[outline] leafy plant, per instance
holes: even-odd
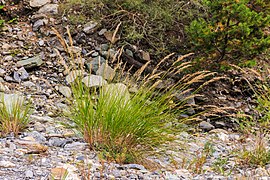
[[[246,58],[250,60],[263,52],[270,47],[270,36],[267,28],[270,26],[269,3],[265,1],[257,0],[203,0],[202,2],[207,10],[206,12],[207,16],[198,18],[198,19],[191,22],[190,26],[186,29],[190,37],[192,43],[197,51],[205,54],[212,59],[212,62],[218,62],[230,60],[234,62],[240,62]]]
[[[5,135],[9,133],[14,133],[14,135],[18,135],[18,134],[21,130],[25,128],[29,121],[30,108],[30,104],[26,105],[24,103],[24,97],[13,94],[15,95],[6,95],[2,94],[1,96],[0,113],[0,128],[2,135]]]

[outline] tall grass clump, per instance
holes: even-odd
[[[26,105],[23,97],[14,94],[6,95],[2,94],[1,96],[0,109],[0,130],[2,135],[6,135],[10,133],[12,133],[16,136],[22,130],[26,127],[29,122],[29,116],[31,112],[30,105],[31,104]]]
[[[155,148],[172,139],[174,131],[177,131],[176,126],[183,123],[184,119],[179,118],[182,113],[186,113],[191,106],[187,103],[188,99],[195,97],[194,90],[190,87],[198,82],[201,86],[211,82],[212,80],[202,83],[204,79],[214,74],[210,72],[206,71],[180,76],[181,72],[190,67],[190,63],[181,61],[190,54],[179,57],[172,65],[171,68],[165,71],[161,70],[160,66],[174,54],[169,55],[162,60],[153,68],[151,73],[144,73],[145,69],[150,67],[148,62],[134,73],[123,64],[121,60],[121,50],[115,55],[114,61],[116,76],[109,83],[96,87],[89,87],[82,82],[83,77],[82,73],[71,85],[73,96],[71,104],[72,110],[70,117],[76,124],[78,129],[89,144],[91,149],[104,151],[107,157],[122,163],[127,162],[134,161],[138,156],[151,151]],[[69,50],[72,43],[72,39],[70,35],[68,43],[58,34],[60,40],[71,58],[70,61],[74,61],[74,57],[78,57]],[[84,71],[82,66],[70,68],[65,64],[72,64],[76,66],[74,62],[67,62],[60,56],[61,63],[68,69],[80,68]],[[173,83],[167,83],[170,77]],[[133,93],[128,92],[133,87]],[[189,120],[196,118],[191,116]]]

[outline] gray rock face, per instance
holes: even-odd
[[[80,70],[73,70],[75,71],[71,71],[66,77],[66,81],[68,84],[74,81],[78,76],[82,76],[83,72]]]
[[[34,22],[33,27],[33,31],[38,31],[40,28],[41,27],[48,24],[48,20],[46,19],[38,19],[38,20]]]
[[[98,24],[98,23],[92,21],[84,25],[83,32],[87,34],[89,34],[93,33]]]
[[[102,86],[108,83],[107,82],[107,81],[103,79],[103,77],[102,76],[94,75],[89,75],[91,76],[87,76],[82,79],[82,81],[87,87],[91,87]]]
[[[51,14],[58,14],[58,6],[60,5],[56,4],[47,4],[45,5],[38,10],[38,13]]]
[[[35,57],[24,60],[18,61],[17,64],[18,66],[22,66],[27,69],[28,68],[32,68],[40,66],[44,63],[43,62],[40,56],[35,56]]]
[[[112,80],[114,78],[115,74],[114,68],[113,70],[108,64],[104,63],[103,63],[99,68],[96,73],[96,74],[101,76],[105,79],[108,80]]]
[[[91,62],[86,62],[86,66],[88,69],[90,71],[94,73],[96,73],[99,68],[101,65],[102,64],[106,62],[106,61],[103,57],[99,56],[96,57],[91,59],[93,60],[89,61]]]
[[[66,86],[60,86],[59,88],[59,92],[66,97],[69,98],[71,97],[72,93],[70,88]]]
[[[46,140],[46,138],[40,133],[36,131],[34,131],[29,133],[28,132],[28,136],[33,137],[36,141],[40,143],[44,143]]]
[[[210,130],[215,128],[213,125],[208,122],[204,121],[203,121],[199,124],[199,128],[200,128],[206,131],[210,131]]]
[[[34,175],[33,171],[29,170],[26,170],[25,173],[25,177],[28,178],[33,178],[34,176]]]
[[[22,67],[16,72],[14,72],[14,76],[13,77],[15,81],[20,82],[28,79],[29,77],[29,75],[27,71],[26,71],[24,67]]]
[[[129,101],[130,97],[130,96],[127,86],[122,83],[117,83],[113,84],[110,84],[106,85],[103,87],[103,91],[104,93],[108,93],[110,94],[110,98],[107,100],[110,101],[110,100],[114,101],[113,97],[114,98],[118,98],[122,100],[123,104],[127,103]]]
[[[4,76],[6,72],[4,69],[0,68],[0,77],[4,77]]]
[[[30,0],[30,6],[33,7],[40,7],[46,4],[51,2],[51,0]]]

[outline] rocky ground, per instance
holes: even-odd
[[[99,157],[99,153],[90,151],[87,145],[74,129],[68,128],[62,124],[73,124],[60,115],[69,109],[66,99],[72,95],[68,85],[72,79],[58,59],[56,49],[65,57],[64,49],[55,33],[50,27],[54,27],[64,34],[62,24],[67,23],[67,17],[58,17],[58,0],[31,0],[24,2],[29,11],[18,23],[6,24],[0,35],[0,91],[4,93],[7,99],[12,94],[22,95],[33,102],[34,111],[30,118],[31,122],[27,129],[16,138],[11,135],[0,138],[0,179],[10,180],[29,179],[66,179],[74,180],[79,179],[238,179],[254,178],[263,179],[270,179],[270,165],[263,168],[252,168],[248,166],[242,166],[237,154],[243,149],[252,147],[259,137],[243,135],[229,128],[219,129],[226,127],[226,122],[211,124],[205,121],[198,127],[209,132],[205,133],[201,132],[193,133],[183,132],[176,136],[177,140],[169,144],[165,144],[163,148],[156,151],[164,151],[163,156],[153,157],[147,157],[159,168],[155,168],[150,164],[144,163],[143,165],[135,164],[122,165],[105,161]],[[98,64],[104,62],[108,54],[115,54],[116,50],[109,46],[110,38],[107,31],[94,22],[90,22],[78,28],[81,30],[74,34],[74,46],[73,51],[81,52],[85,64],[88,68],[92,67],[92,72],[99,75]],[[224,102],[230,98],[229,92],[239,92],[239,89],[230,89],[226,92],[212,87],[212,97]],[[249,99],[236,98],[226,102],[236,108],[243,107],[249,113],[253,107],[251,103],[247,103]],[[125,53],[132,57],[134,53],[126,48]],[[145,52],[143,58],[149,58]],[[23,7],[18,5],[17,10]],[[269,141],[266,146],[269,147]]]

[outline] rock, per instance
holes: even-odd
[[[28,73],[25,69],[26,68],[22,67],[17,71],[18,74],[20,79],[23,80],[27,80],[29,78],[29,74]]]
[[[44,40],[41,40],[38,42],[39,46],[44,46],[45,44]]]
[[[30,0],[30,6],[33,7],[40,7],[46,4],[51,2],[51,0]]]
[[[103,29],[105,28],[101,29],[98,33],[99,36],[105,35],[104,34],[107,30],[108,29]]]
[[[7,50],[11,48],[12,46],[9,44],[5,43],[2,45],[2,49]]]
[[[17,64],[18,66],[22,66],[27,69],[28,68],[32,68],[41,66],[43,63],[42,58],[41,60],[41,56],[35,56],[35,57],[24,60],[18,61]]]
[[[66,77],[66,82],[69,84],[75,80],[78,76],[82,76],[83,74],[82,70],[74,70],[70,72]]]
[[[89,75],[91,76],[87,76],[82,79],[82,81],[87,87],[91,87],[102,86],[108,83],[107,82],[107,81],[103,79],[103,77],[102,76],[94,75]]]
[[[114,98],[121,98],[121,100],[122,100],[124,104],[128,102],[130,98],[130,96],[127,86],[122,83],[117,83],[113,84],[108,84],[104,86],[102,90],[104,90],[101,92],[108,93],[110,94],[110,98],[112,98],[111,100],[114,101],[113,97]],[[108,99],[109,102],[110,99]]]
[[[113,70],[108,64],[104,63],[103,63],[99,68],[96,73],[96,74],[101,76],[105,79],[108,80],[112,80],[114,78],[115,74],[114,68]]]
[[[92,58],[90,62],[86,62],[87,69],[91,72],[92,72],[96,73],[99,68],[101,64],[106,63],[106,61],[103,57],[99,56],[98,56],[94,58]]]
[[[5,168],[11,168],[17,166],[15,164],[9,161],[2,160],[1,162],[0,160],[0,167]]]
[[[56,106],[60,112],[63,112],[65,114],[69,114],[70,112],[70,111],[69,107],[65,104],[61,103],[57,103]]]
[[[62,147],[64,147],[67,143],[68,141],[66,139],[62,138],[61,138],[54,137],[50,138],[49,142],[49,146]]]
[[[4,77],[4,76],[6,72],[4,69],[0,68],[0,77]]]
[[[52,122],[50,123],[54,122],[54,119],[48,116],[42,116],[30,115],[30,119],[33,121],[37,121],[41,123]]]
[[[5,81],[10,82],[14,82],[14,80],[11,76],[5,75],[7,76],[4,76]]]
[[[101,51],[101,54],[103,57],[112,59],[116,57],[117,56],[117,52],[113,49],[109,49],[108,51]]]
[[[45,132],[46,130],[45,126],[41,123],[39,122],[35,122],[34,129],[35,131],[40,132]]]
[[[35,131],[28,133],[28,137],[33,137],[35,141],[39,142],[40,143],[45,143],[46,142],[46,138],[40,133],[36,131]]]
[[[7,56],[3,59],[6,61],[12,61],[13,59],[14,58],[10,55]]]
[[[91,21],[90,22],[84,25],[83,32],[87,34],[90,34],[94,32],[98,24],[98,23]]]
[[[63,147],[66,149],[75,150],[85,150],[85,149],[87,145],[87,143],[75,142],[70,143],[72,144],[67,144]]]
[[[33,178],[34,175],[33,171],[29,170],[26,170],[25,173],[25,177],[28,178]]]
[[[39,30],[41,26],[43,26],[47,25],[49,21],[46,19],[40,19],[36,21],[35,21],[33,25],[33,31],[38,31]]]
[[[29,81],[26,81],[22,83],[22,85],[29,88],[32,87],[36,86],[33,82]]]
[[[18,73],[16,72],[15,71],[13,77],[15,81],[20,83],[21,81],[21,80]]]
[[[149,53],[144,51],[140,51],[141,55],[143,60],[148,61],[152,60],[150,58],[150,54]]]
[[[72,93],[70,88],[66,86],[60,86],[59,88],[59,92],[66,97],[69,98],[72,96]]]
[[[126,52],[128,56],[133,57],[134,57],[133,52],[131,50],[127,49],[124,51]]]
[[[7,90],[5,86],[0,82],[0,92],[5,92]]]
[[[144,166],[143,165],[135,164],[129,164],[124,166],[128,169],[144,170],[146,170]]]
[[[201,130],[209,131],[215,128],[213,125],[208,122],[204,121],[203,121],[199,123],[199,128],[203,129]]]
[[[109,45],[107,44],[101,44],[100,46],[100,50],[103,51],[107,51],[109,49]]]
[[[34,137],[27,136],[29,137],[25,137],[25,139],[21,140],[16,140],[15,143],[18,144],[24,148],[23,150],[20,150],[21,151],[24,153],[29,154],[38,154],[46,152],[48,149],[48,147],[39,143],[35,141],[36,140],[32,138]],[[19,151],[19,150],[18,148],[17,151]]]
[[[38,10],[38,13],[51,14],[58,14],[58,4],[47,4],[45,5]]]
[[[95,51],[95,53],[94,51],[91,55],[92,57],[96,57],[100,54],[99,53]]]
[[[192,176],[190,172],[186,169],[179,169],[175,170],[176,174],[180,177],[182,177],[179,179],[192,179]]]

